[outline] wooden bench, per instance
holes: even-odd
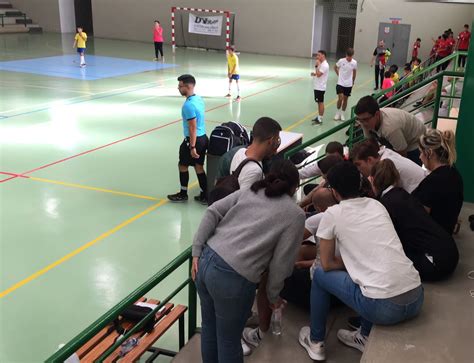
[[[392,362],[415,363],[427,362],[434,363],[455,363],[474,362],[473,346],[474,328],[474,317],[473,313],[474,303],[474,282],[471,275],[474,268],[474,234],[469,227],[468,216],[474,213],[474,204],[465,203],[461,215],[462,222],[460,233],[455,236],[460,255],[459,263],[455,272],[448,280],[432,283],[424,283],[425,295],[422,311],[417,318],[394,326],[373,326],[361,362],[366,363]]]
[[[179,348],[181,349],[184,345],[184,314],[187,310],[187,306],[179,305],[175,306],[170,302],[156,313],[156,322],[153,330],[149,333],[145,333],[143,330],[129,337],[139,339],[139,343],[122,358],[120,356],[120,346],[110,355],[104,361],[108,363],[115,362],[120,358],[120,362],[136,362],[146,351],[154,353],[146,360],[151,363],[157,356],[161,354],[169,356],[173,356],[177,353],[167,350],[153,347],[153,345],[175,322],[179,320]],[[105,327],[79,349],[76,352],[80,362],[89,363],[95,362],[103,353],[113,345],[119,336],[112,323]],[[141,298],[138,302],[143,302],[158,305],[159,301],[152,299]],[[121,326],[126,330],[130,330],[135,324],[130,322],[124,321]]]

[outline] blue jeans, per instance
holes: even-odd
[[[243,354],[240,339],[247,320],[251,313],[251,309],[254,301],[257,284],[250,282],[235,271],[217,254],[210,248],[205,246],[199,259],[198,272],[195,282],[201,303],[202,324],[201,343],[202,358],[204,363],[243,363]]]
[[[419,293],[410,303],[400,305],[393,302],[389,299],[376,299],[365,297],[361,292],[359,285],[353,282],[348,273],[344,271],[337,270],[326,272],[319,266],[315,271],[313,277],[311,291],[311,340],[320,342],[325,340],[326,330],[326,320],[329,313],[330,303],[330,296],[334,295],[351,308],[361,315],[361,334],[368,337],[373,324],[386,325],[392,325],[414,317],[418,314],[421,309],[424,297],[422,288],[419,289]]]

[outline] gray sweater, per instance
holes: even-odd
[[[195,257],[199,256],[205,243],[211,248],[238,273],[250,281],[255,283],[259,282],[263,273],[268,269],[267,295],[271,303],[276,302],[285,280],[292,272],[299,247],[302,241],[305,221],[305,214],[288,195],[276,198],[267,198],[262,189],[256,194],[250,190],[240,190],[215,203],[207,209],[194,239],[192,253]]]

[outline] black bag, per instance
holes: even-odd
[[[122,320],[116,319],[114,321],[114,327],[116,331],[120,334],[124,334],[125,330],[121,325],[121,321],[123,320],[131,322],[136,323],[140,322],[143,318],[153,310],[151,307],[146,307],[133,304],[124,309],[124,310],[120,315],[122,318]],[[152,331],[156,322],[156,316],[151,317],[143,327],[142,330],[148,333],[148,332]]]
[[[215,202],[226,197],[227,196],[240,189],[240,186],[238,180],[240,174],[244,166],[249,162],[253,162],[257,164],[262,170],[263,175],[263,169],[259,162],[253,159],[248,158],[243,160],[234,172],[230,175],[225,176],[217,180],[215,187],[209,194],[208,199],[208,205],[210,206]]]
[[[212,155],[221,156],[234,147],[244,145],[244,146],[249,145],[250,139],[249,135],[247,131],[243,126],[236,122],[230,121],[216,127],[211,133],[209,139],[208,153]]]

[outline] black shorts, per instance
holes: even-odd
[[[350,97],[351,95],[352,87],[344,87],[340,85],[337,85],[336,88],[336,93],[338,94],[342,94],[347,97]]]
[[[320,103],[324,103],[324,97],[325,91],[315,90],[314,91],[314,98],[315,102]]]
[[[204,165],[205,157],[208,145],[208,139],[207,135],[203,135],[196,138],[196,151],[200,158],[194,159],[191,155],[190,144],[189,137],[185,138],[180,146],[179,153],[179,164],[186,166]]]

